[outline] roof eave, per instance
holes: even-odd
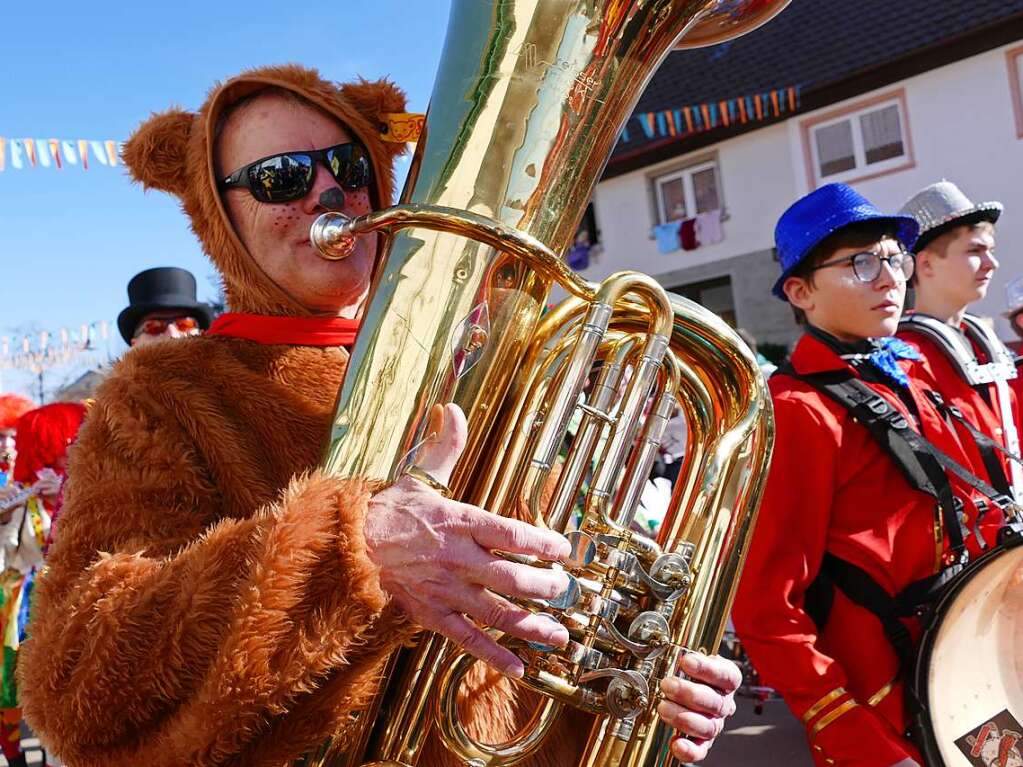
[[[719,143],[733,138],[854,97],[993,49],[1023,38],[1023,12],[1014,16],[919,49],[904,57],[865,68],[834,81],[804,88],[799,109],[780,118],[719,128],[682,139],[671,137],[648,142],[637,148],[612,155],[600,180],[605,180]]]

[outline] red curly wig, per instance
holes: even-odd
[[[0,429],[9,429],[15,427],[17,420],[25,413],[33,409],[36,405],[29,398],[16,394],[0,394]]]
[[[35,481],[40,470],[49,467],[61,474],[65,473],[56,466],[60,458],[66,456],[68,448],[75,438],[85,416],[86,407],[78,403],[53,403],[29,411],[21,416],[16,422],[18,455],[14,469],[14,480],[25,485]]]

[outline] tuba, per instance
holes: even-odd
[[[564,705],[594,714],[593,730],[579,765],[667,765],[671,730],[656,718],[660,679],[673,673],[686,649],[717,650],[754,524],[773,439],[772,413],[762,374],[749,350],[722,320],[699,306],[667,293],[649,276],[622,271],[595,285],[580,278],[563,261],[597,180],[648,79],[672,48],[714,44],[740,35],[773,17],[789,0],[454,0],[438,77],[400,204],[356,219],[327,212],[313,224],[311,239],[325,258],[345,258],[356,235],[376,230],[384,235],[383,254],[339,397],[323,467],[340,476],[392,481],[414,466],[436,403],[456,402],[468,416],[469,440],[450,481],[450,496],[499,514],[516,515],[567,534],[572,544],[570,592],[553,602],[525,604],[564,623],[572,639],[565,650],[502,640],[527,666],[521,683],[540,693],[543,702],[522,732],[505,744],[474,741],[456,710],[457,691],[473,660],[436,634],[391,659],[377,695],[342,748],[328,743],[305,764],[414,766],[432,730],[461,763],[475,767],[514,765],[536,753]],[[635,515],[667,421],[678,408],[685,414],[690,445],[665,518],[656,534],[636,528]],[[551,310],[545,308],[555,285],[569,296]],[[575,425],[574,438],[562,461],[568,431]]]

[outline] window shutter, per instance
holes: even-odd
[[[818,152],[820,177],[824,177],[854,169],[856,164],[851,124],[848,119],[837,123],[818,128],[815,133]]]
[[[905,152],[902,137],[901,124],[898,107],[893,104],[878,110],[864,114],[860,116],[866,162],[871,164],[902,156]]]

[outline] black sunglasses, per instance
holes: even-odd
[[[348,142],[324,149],[293,151],[276,154],[255,161],[236,170],[220,182],[221,189],[236,188],[247,188],[257,201],[269,203],[282,203],[300,199],[307,195],[314,183],[317,162],[325,166],[341,187],[349,191],[369,186],[371,178],[371,166],[366,148],[357,142]]]

